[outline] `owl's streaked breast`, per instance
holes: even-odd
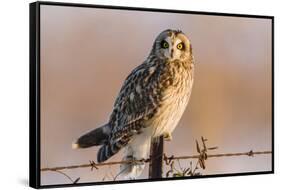
[[[170,133],[174,130],[178,123],[188,103],[193,83],[193,65],[182,62],[177,62],[175,63],[171,62],[166,69],[165,73],[163,73],[163,78],[164,79],[160,80],[161,102],[156,112],[153,117],[146,122],[150,129],[147,130],[152,130],[153,136],[154,137],[163,135],[163,133]]]

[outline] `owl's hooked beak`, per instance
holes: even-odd
[[[173,59],[174,51],[174,50],[175,49],[171,48],[170,58]]]

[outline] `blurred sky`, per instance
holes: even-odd
[[[189,155],[196,154],[195,140],[203,136],[209,139],[208,144],[220,148],[209,153],[245,152],[251,150],[271,150],[271,129],[272,125],[271,112],[271,20],[265,19],[165,13],[70,7],[51,6],[43,5],[41,9],[41,167],[52,167],[87,163],[91,160],[96,160],[97,147],[80,150],[71,150],[71,143],[82,134],[107,122],[115,99],[125,78],[132,70],[146,59],[156,36],[165,29],[180,29],[188,35],[192,43],[195,60],[195,82],[189,105],[173,135],[173,141],[165,143],[165,154],[170,155]],[[252,158],[246,157],[216,158],[207,159],[207,167],[202,174],[216,174],[271,170],[271,155],[263,155]],[[105,175],[107,180],[112,180],[111,173],[116,174],[119,166],[111,166],[91,172],[89,168],[85,169],[67,170],[67,174],[74,178],[81,177],[81,182],[88,182],[101,181]],[[41,185],[70,183],[63,175],[53,172],[43,172],[41,176]],[[121,152],[109,160],[120,160],[122,156]],[[182,166],[187,166],[190,161],[182,161]],[[147,169],[141,177],[147,179]]]

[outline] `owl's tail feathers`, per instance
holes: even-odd
[[[108,143],[108,141],[111,131],[110,126],[107,124],[104,125],[87,133],[78,138],[72,145],[73,150],[74,149],[83,148],[87,148],[93,146],[102,145]]]
[[[114,155],[118,152],[120,151],[120,149],[127,145],[130,139],[129,137],[124,137],[117,140],[118,141],[111,142],[107,144],[105,144],[99,149],[97,157],[97,161],[100,163],[105,161]]]

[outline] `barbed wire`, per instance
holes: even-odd
[[[125,164],[128,163],[137,164],[150,162],[150,158],[146,159],[136,160],[132,160],[116,161],[101,163],[95,163],[94,161],[90,160],[88,164],[73,165],[67,166],[51,167],[47,167],[43,168],[40,170],[41,172],[52,171],[66,170],[69,169],[86,168],[91,167],[91,170],[95,169],[99,169],[99,167],[111,165]],[[251,156],[257,155],[272,154],[272,151],[255,151],[251,150],[246,152],[228,153],[210,154],[207,155],[208,158],[223,157],[245,156]],[[200,158],[201,154],[186,156],[169,156],[169,157],[164,154],[163,156],[163,160],[165,161],[170,160],[192,159],[196,159]],[[211,149],[215,149],[213,148],[208,148]]]
[[[162,169],[163,163],[168,167],[168,171],[166,171],[166,177],[175,177],[192,176],[203,175],[200,171],[202,169],[204,170],[206,167],[206,160],[209,158],[223,157],[246,156],[250,156],[266,154],[272,154],[272,151],[255,151],[251,150],[246,152],[226,153],[213,154],[209,154],[209,151],[211,151],[219,148],[217,147],[209,147],[206,145],[207,139],[201,136],[202,145],[201,147],[196,139],[196,147],[197,155],[183,156],[168,156],[162,151],[158,152],[160,153],[150,155],[150,158],[146,159],[136,160],[126,160],[109,162],[101,163],[95,163],[94,161],[90,160],[88,164],[73,165],[48,168],[48,167],[41,169],[41,172],[51,171],[53,172],[57,172],[63,175],[74,184],[78,183],[80,181],[80,177],[73,179],[67,174],[61,170],[67,170],[81,168],[86,168],[90,167],[92,172],[95,168],[98,171],[99,167],[106,166],[111,167],[111,165],[128,164],[142,164],[150,162],[150,168],[152,163],[157,160],[157,167],[153,168],[156,170],[161,170],[161,177],[163,177]],[[189,167],[182,167],[179,160],[187,160],[189,159],[198,159],[194,167],[193,162],[194,161],[190,161]],[[114,182],[120,174],[119,172],[115,177],[111,172],[111,174]],[[176,160],[178,164],[178,170],[175,165]],[[106,176],[103,177],[102,181],[105,181]],[[149,173],[149,179],[151,177]],[[162,158],[162,160],[158,158]]]

